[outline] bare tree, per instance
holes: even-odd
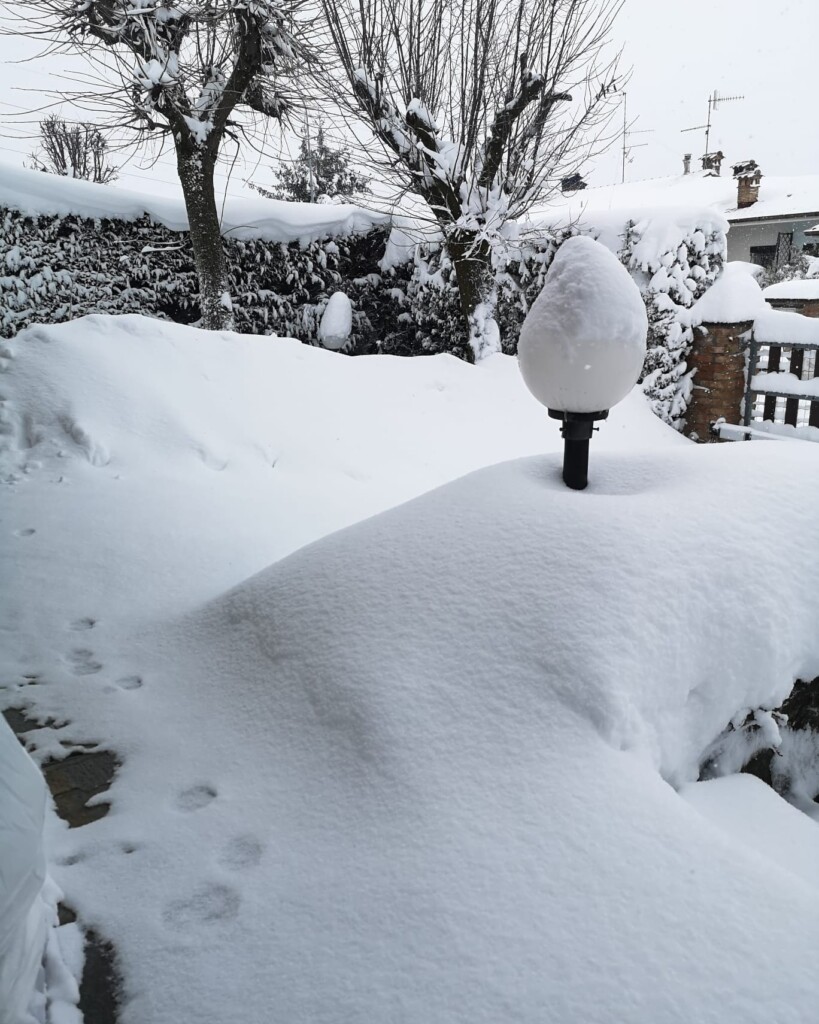
[[[347,81],[351,103],[365,118],[389,158],[390,172],[401,177],[403,186],[425,200],[438,223],[457,278],[462,307],[476,358],[498,349],[491,261],[492,246],[507,219],[521,216],[602,147],[618,81],[619,54],[608,52],[610,31],[623,0],[423,0],[321,0],[333,42]]]
[[[41,149],[30,154],[34,169],[56,174],[105,184],[116,179],[118,175],[117,169],[107,163],[108,145],[105,137],[97,126],[86,124],[70,124],[56,114],[51,114],[40,122]]]
[[[234,116],[238,107],[280,120],[289,103],[275,81],[275,71],[292,67],[304,54],[295,18],[301,0],[202,0],[180,3],[160,0],[19,0],[13,8],[20,34],[42,38],[50,48],[81,51],[92,67],[87,90],[74,97],[116,113],[118,127],[135,129],[141,138],[171,138],[188,216],[193,253],[199,279],[202,326],[211,329],[230,329],[233,319],[227,269],[214,190],[214,171],[223,140],[243,131],[243,122]]]

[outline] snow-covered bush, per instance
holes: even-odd
[[[620,256],[640,287],[646,303],[649,321],[648,348],[642,379],[642,387],[654,411],[662,419],[680,430],[691,397],[692,379],[686,361],[693,342],[693,332],[687,312],[719,275],[724,260],[725,236],[719,232],[698,227],[686,230],[659,248],[644,245],[643,225],[630,221],[627,226]]]
[[[761,277],[760,282],[762,288],[785,281],[819,278],[819,258],[796,248],[792,246],[787,262],[778,266],[767,268]]]
[[[797,807],[819,818],[816,803],[819,799],[819,677],[809,682],[798,681],[790,694],[778,710],[759,708],[740,712],[703,754],[700,769],[700,779],[710,779],[745,771],[755,774]]]

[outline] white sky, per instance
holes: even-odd
[[[715,88],[721,95],[744,95],[744,99],[719,106],[712,119],[711,149],[722,148],[728,162],[754,157],[764,173],[774,175],[819,173],[819,138],[815,114],[819,85],[815,55],[819,26],[819,0],[691,0],[673,5],[657,0],[628,0],[615,28],[615,39],[625,45],[624,64],[634,66],[628,90],[628,114],[635,130],[652,129],[651,134],[631,135],[630,143],[649,143],[631,151],[625,178],[635,180],[680,172],[683,152],[693,152],[695,165],[704,148],[704,130],[682,134],[681,129],[705,123],[708,96]],[[0,161],[19,166],[34,145],[23,137],[33,129],[15,122],[14,115],[47,101],[41,89],[61,87],[59,77],[48,78],[65,70],[65,60],[19,64],[9,63],[35,49],[24,40],[0,36]],[[175,188],[173,159],[167,158],[154,168],[137,159],[122,169],[120,185],[170,194]],[[586,176],[593,185],[621,180],[620,140],[598,161]],[[223,173],[220,187],[236,195],[244,192],[242,181],[256,169],[257,156],[251,154],[236,161],[229,186]],[[265,159],[254,173],[255,180],[269,181]]]

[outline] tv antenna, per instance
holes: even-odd
[[[627,158],[633,148],[642,148],[648,145],[648,143],[628,143],[628,137],[632,135],[652,133],[654,130],[649,129],[645,130],[633,130],[629,128],[627,117],[627,95],[625,91],[623,93],[623,117],[622,140],[622,166],[621,181],[625,183],[625,174]]]
[[[718,103],[723,103],[736,101],[744,99],[744,95],[730,96],[720,96],[716,89],[708,96],[708,111],[706,124],[693,127],[681,130],[681,133],[705,129],[705,154],[709,153],[709,146],[712,116],[712,112],[717,109]]]

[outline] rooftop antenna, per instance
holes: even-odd
[[[644,130],[633,130],[628,127],[627,114],[627,95],[625,91],[623,93],[623,117],[622,140],[622,166],[621,181],[625,183],[625,174],[627,158],[632,149],[645,147],[649,143],[628,144],[628,138],[630,135],[651,133],[655,130],[648,129]]]
[[[730,102],[745,99],[744,95],[731,96],[725,97],[719,95],[716,89],[708,96],[708,111],[706,124],[693,127],[681,130],[681,133],[705,129],[705,154],[710,152],[709,147],[712,115],[712,111],[716,110],[719,103]]]

